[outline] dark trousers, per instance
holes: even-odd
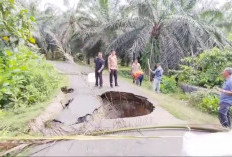
[[[98,73],[98,71],[95,71],[95,77],[96,81],[95,85],[98,86],[98,79],[100,82],[100,86],[102,86],[103,85],[102,72]]]
[[[220,106],[219,111],[219,115],[218,115],[220,122],[223,127],[227,127],[230,128],[231,126],[231,122],[230,109],[231,105],[226,103],[221,103]]]
[[[141,75],[137,78],[136,83],[139,87],[140,85],[141,87],[142,83],[144,75]]]
[[[112,87],[113,83],[113,76],[115,81],[115,86],[118,86],[117,77],[117,70],[113,69],[111,69],[110,72],[110,84]]]

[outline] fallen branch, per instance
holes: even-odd
[[[43,142],[47,143],[52,141],[69,140],[88,140],[107,139],[121,139],[126,137],[128,136],[104,136],[107,134],[111,134],[119,132],[130,131],[142,130],[146,130],[153,129],[151,130],[158,129],[156,130],[165,129],[163,130],[172,129],[170,130],[177,129],[191,131],[196,131],[196,130],[200,131],[211,132],[218,132],[227,131],[226,129],[222,128],[210,128],[198,126],[185,125],[181,125],[179,126],[149,126],[145,127],[129,128],[124,128],[113,130],[107,130],[92,132],[87,135],[79,135],[59,136],[53,136],[45,137],[47,136],[41,137],[33,136],[19,137],[21,136],[13,137],[0,137],[0,140],[22,140],[26,140],[30,143],[31,142],[35,143],[37,140],[37,143],[41,144],[41,142]],[[138,136],[130,136],[128,137],[140,138],[142,138]],[[148,136],[151,138],[155,137],[153,136]],[[156,137],[163,137],[161,136],[155,136]]]
[[[18,136],[16,137],[0,137],[0,141],[5,141],[9,140],[13,143],[17,145],[19,145],[11,149],[1,153],[0,156],[3,156],[9,154],[13,155],[19,153],[25,149],[26,148],[33,145],[33,146],[50,143],[52,142],[54,143],[58,141],[75,140],[88,140],[86,141],[95,140],[99,140],[120,139],[134,139],[155,138],[182,138],[182,136],[132,136],[112,135],[112,134],[120,132],[132,131],[141,130],[150,130],[148,129],[156,130],[165,129],[169,129],[173,130],[174,129],[178,129],[188,131],[196,130],[200,131],[211,132],[216,132],[227,131],[222,129],[224,128],[210,128],[193,125],[181,125],[179,126],[150,126],[146,127],[130,128],[124,128],[113,130],[106,130],[95,132],[91,132],[87,134],[89,135],[78,135],[62,136],[42,137],[29,136],[23,137]],[[5,143],[6,145],[10,145],[10,141],[6,142]],[[4,146],[4,143],[2,143],[0,143],[0,146]]]

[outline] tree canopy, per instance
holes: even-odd
[[[61,52],[65,57],[65,53],[74,56],[77,54],[82,54],[87,57],[95,57],[98,51],[103,51],[106,56],[111,49],[115,49],[119,57],[123,60],[131,61],[136,58],[144,58],[143,55],[150,59],[152,63],[161,62],[166,69],[175,69],[179,67],[180,60],[185,57],[196,56],[206,50],[216,47],[222,49],[225,47],[231,47],[231,43],[227,39],[226,33],[230,32],[231,18],[230,19],[231,11],[230,2],[216,9],[212,0],[207,3],[197,0],[180,0],[176,1],[168,0],[128,0],[124,1],[120,0],[89,0],[87,1],[81,0],[71,7],[69,1],[65,1],[67,10],[63,11],[51,4],[47,4],[44,11],[38,9],[35,5],[32,7],[35,2],[31,1],[24,5],[33,13],[37,22],[37,30],[34,35],[42,52],[47,54],[51,49],[52,53]]]

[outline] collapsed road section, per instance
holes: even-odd
[[[101,97],[103,101],[103,104],[108,106],[113,110],[119,113],[117,118],[133,117],[146,115],[151,113],[154,109],[155,108],[152,103],[147,100],[147,98],[133,94],[134,93],[121,92],[113,91],[109,91],[107,92],[102,94]],[[111,110],[107,111],[110,112],[110,111]]]
[[[154,109],[155,108],[152,103],[147,100],[147,98],[137,95],[136,95],[132,93],[115,91],[109,91],[104,93],[100,96],[102,100],[102,104],[99,108],[94,110],[92,114],[86,114],[86,115],[82,117],[78,117],[77,120],[76,124],[88,121],[92,121],[97,120],[100,118],[105,119],[113,119],[131,117],[143,116],[151,113]]]
[[[136,117],[140,119],[140,116],[145,116],[153,112],[154,108],[153,104],[145,97],[126,92],[112,91],[108,91],[98,96],[101,100],[100,107],[96,108],[90,113],[86,113],[86,115],[76,118],[76,122],[70,125],[62,122],[62,121],[56,119],[50,120],[45,123],[44,127],[41,132],[45,135],[53,136],[55,135],[82,134],[86,134],[86,130],[88,130],[88,135],[95,131],[105,129],[98,126],[103,125],[112,122],[109,120],[115,120],[115,122],[120,120],[124,120],[130,117],[132,121]],[[110,126],[106,129],[112,129],[116,126]],[[117,126],[120,127],[125,127],[123,126]],[[66,108],[69,109],[71,108]]]

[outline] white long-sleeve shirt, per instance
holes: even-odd
[[[154,79],[161,80],[162,79],[163,71],[162,67],[160,66],[155,70],[154,71],[150,69],[151,73],[153,73],[155,75],[154,78]]]

